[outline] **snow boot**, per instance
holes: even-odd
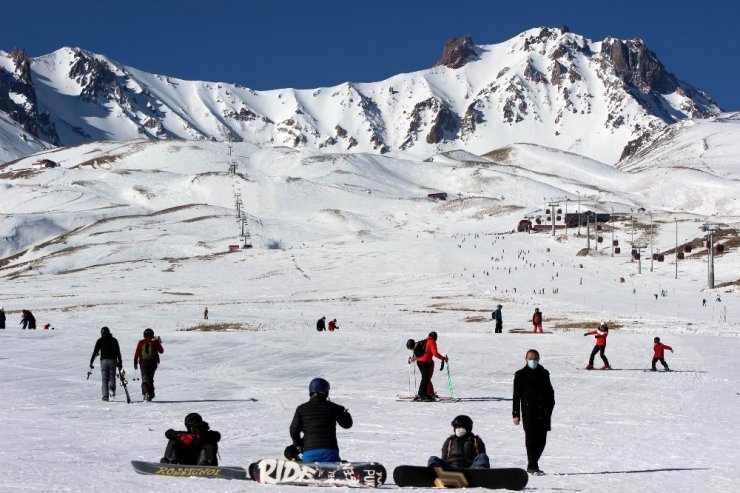
[[[584,368],[587,370],[591,370],[595,367],[592,366],[594,365],[590,363]]]
[[[600,369],[603,370],[610,370],[612,369],[609,364],[605,365]]]

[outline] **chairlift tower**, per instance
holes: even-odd
[[[637,244],[633,243],[631,244],[633,252],[636,250],[637,251],[638,263],[638,274],[641,274],[641,265],[642,249],[648,248],[647,247],[647,245],[641,244]],[[634,258],[634,253],[632,254],[633,258]]]
[[[714,242],[713,235],[720,229],[720,225],[715,223],[705,223],[702,227],[703,231],[707,232],[708,240],[708,288],[713,290],[714,286]]]
[[[229,164],[229,172],[234,175],[236,174],[238,165],[236,161],[231,161]]]
[[[556,234],[555,224],[556,218],[556,207],[559,207],[559,202],[553,201],[552,200],[546,204],[550,208],[551,215],[552,233],[553,238]]]

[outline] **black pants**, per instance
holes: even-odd
[[[218,465],[217,456],[218,444],[214,443],[205,444],[201,446],[186,446],[182,444],[175,439],[170,439],[166,447],[164,458],[168,459],[170,463],[189,465]]]
[[[421,380],[418,391],[418,397],[426,397],[430,394],[428,392],[428,388],[431,378],[431,374],[430,367],[433,363],[429,363],[425,362],[417,361],[417,366],[420,372]]]
[[[594,346],[589,359],[589,364],[593,366],[594,359],[597,353],[600,353],[600,356],[603,361],[605,365],[609,366],[609,362],[604,353],[605,349],[605,346],[600,346],[596,345],[598,346]]]
[[[539,469],[538,461],[542,454],[546,445],[546,439],[548,431],[549,430],[539,427],[533,428],[525,428],[525,446],[526,446],[528,462],[527,469]]]
[[[147,396],[150,400],[155,397],[154,376],[158,365],[157,365],[156,361],[140,361],[141,385],[143,395]]]
[[[655,370],[656,370],[656,364],[659,360],[666,371],[668,368],[668,366],[664,359],[665,358],[655,358],[655,356],[652,360],[652,369]]]
[[[500,321],[496,321],[495,329],[495,333],[502,333],[502,322]]]

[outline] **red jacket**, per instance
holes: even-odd
[[[434,356],[435,357],[441,360],[445,360],[445,357],[438,353],[436,342],[431,337],[427,337],[425,345],[425,351],[423,355],[416,360],[422,362],[431,363]]]
[[[543,323],[542,322],[542,312],[535,312],[533,315],[532,321],[535,325]]]
[[[671,347],[662,343],[656,343],[654,346],[654,358],[663,359],[664,357],[664,353],[665,349],[673,351]]]
[[[596,346],[605,347],[606,345],[606,340],[608,335],[608,331],[602,331],[598,329],[596,329],[596,330],[588,332],[587,335],[595,335],[596,341]]]
[[[161,344],[156,338],[146,337],[139,341],[135,350],[134,365],[137,366],[141,361],[141,356],[143,345],[148,342],[152,342],[153,347],[156,351],[155,355],[155,359],[156,363],[160,362],[159,354],[163,353],[164,350]]]

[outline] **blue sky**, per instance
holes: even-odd
[[[26,0],[4,9],[0,49],[25,48],[32,57],[48,53],[64,46],[76,46],[146,71],[187,79],[239,83],[258,90],[288,87],[309,88],[334,85],[345,81],[368,82],[429,67],[438,60],[446,39],[470,34],[476,44],[499,43],[531,27],[568,25],[572,31],[598,41],[607,36],[643,39],[672,73],[711,94],[724,110],[740,110],[737,20],[740,16],[740,2],[623,0],[616,2],[570,0],[487,1],[319,0],[117,0]]]

